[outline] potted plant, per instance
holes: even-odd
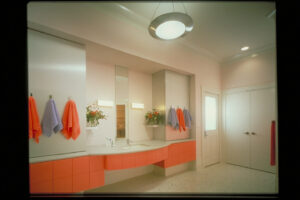
[[[102,119],[106,119],[106,115],[104,115],[103,111],[101,111],[97,105],[90,105],[86,107],[86,115],[87,123],[87,127],[95,127],[99,125],[99,120]]]
[[[157,110],[153,109],[153,111],[150,111],[145,114],[145,116],[146,124],[150,126],[157,126],[162,123],[163,118],[161,112],[160,114]]]

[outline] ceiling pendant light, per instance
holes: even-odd
[[[150,35],[154,37],[155,38],[163,40],[170,40],[178,38],[183,36],[192,31],[193,27],[193,22],[192,18],[188,15],[184,13],[176,12],[174,12],[174,3],[173,5],[173,12],[167,13],[159,16],[152,20],[148,28]],[[156,13],[156,11],[159,6],[159,4],[155,11]],[[185,8],[183,4],[184,10]]]

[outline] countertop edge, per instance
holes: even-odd
[[[152,145],[154,146],[149,145],[149,147],[145,147],[144,149],[131,149],[127,151],[125,150],[119,151],[115,151],[107,147],[99,145],[91,146],[87,146],[86,151],[77,152],[61,154],[57,155],[53,155],[37,157],[29,158],[29,162],[30,164],[35,163],[51,161],[78,157],[82,156],[109,155],[121,154],[134,153],[148,151],[163,148],[172,144],[177,143],[193,141],[197,141],[194,139],[184,139],[182,140],[173,140],[167,141],[157,140],[141,141],[134,143],[137,144],[149,143],[158,142],[164,142],[164,144],[158,145]],[[98,152],[92,149],[94,148],[98,148],[104,150],[103,152]]]

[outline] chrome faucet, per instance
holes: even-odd
[[[112,147],[114,146],[114,141],[111,137],[107,137],[106,135],[106,139],[109,143],[111,148]]]

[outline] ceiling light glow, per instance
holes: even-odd
[[[167,21],[161,24],[156,28],[156,32],[155,32],[157,36],[163,39],[167,40],[174,39],[180,37],[183,33],[184,35],[185,30],[185,26],[182,22],[178,21]]]

